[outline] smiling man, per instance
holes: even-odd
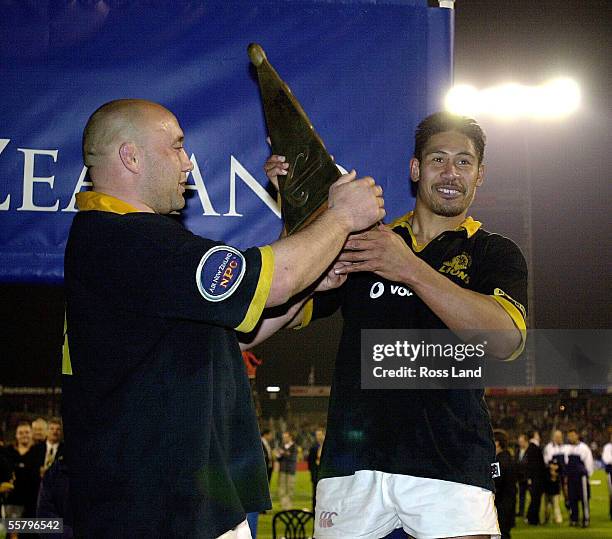
[[[370,178],[356,179],[355,171],[342,177],[329,189],[329,209],[301,232],[267,246],[240,250],[218,241],[196,236],[165,214],[183,208],[186,176],[193,167],[183,145],[184,134],[175,116],[161,105],[136,98],[109,102],[92,114],[83,133],[83,154],[94,189],[77,195],[78,212],[72,224],[65,255],[65,280],[70,361],[64,361],[63,411],[75,536],[92,538],[141,537],[250,539],[245,513],[270,509],[267,477],[250,389],[240,350],[239,336],[248,332],[253,345],[275,329],[276,319],[261,320],[265,308],[281,305],[317,280],[341,249],[349,233],[367,228],[384,216],[382,189]]]
[[[312,319],[327,316],[340,308],[345,322],[335,367],[317,494],[315,534],[318,539],[379,539],[399,527],[416,539],[500,537],[494,503],[491,465],[495,460],[495,446],[483,389],[400,390],[362,390],[360,377],[361,331],[365,329],[451,329],[462,341],[486,340],[488,354],[503,359],[513,359],[524,346],[527,281],[526,263],[518,247],[507,238],[486,231],[466,213],[484,179],[484,133],[473,120],[439,112],[423,120],[416,131],[414,156],[410,163],[410,175],[417,188],[415,209],[389,226],[380,226],[350,238],[340,258],[345,267],[336,269],[335,289],[314,296],[292,323],[305,325]],[[285,166],[274,155],[265,168],[280,175]],[[411,293],[392,293],[400,287]]]

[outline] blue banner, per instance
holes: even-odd
[[[224,241],[241,248],[269,243],[278,237],[281,225],[273,191],[261,167],[269,155],[264,117],[256,77],[246,51],[248,43],[260,42],[272,64],[291,88],[339,165],[374,177],[384,187],[388,221],[413,207],[408,166],[416,124],[427,114],[439,109],[452,77],[452,10],[427,7],[427,1],[268,1],[214,0],[165,2],[109,0],[99,2],[50,0],[38,2],[1,2],[0,61],[2,80],[0,119],[0,281],[61,283],[63,276],[63,254],[68,231],[75,212],[74,195],[90,186],[81,156],[81,134],[88,117],[100,105],[115,98],[138,97],[160,102],[176,114],[186,135],[185,146],[195,168],[189,177],[188,203],[182,214],[186,226],[199,235]]]

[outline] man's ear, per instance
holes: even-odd
[[[476,186],[480,187],[483,183],[484,182],[485,168],[484,164],[480,164],[478,170],[478,175],[477,177]]]
[[[120,145],[119,151],[119,155],[122,162],[125,168],[136,174],[140,173],[141,169],[141,164],[139,158],[139,153],[135,144],[131,142],[125,142]]]
[[[419,181],[420,177],[420,164],[419,160],[415,158],[411,158],[410,163],[410,171],[411,181],[415,183]]]

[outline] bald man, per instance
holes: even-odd
[[[83,134],[83,154],[94,189],[77,195],[78,213],[74,219],[66,249],[65,274],[70,362],[65,362],[63,404],[67,460],[70,464],[70,490],[75,513],[75,535],[89,537],[147,537],[250,538],[244,513],[270,509],[266,471],[248,382],[240,353],[242,336],[253,347],[287,321],[285,317],[273,318],[265,308],[284,305],[303,290],[326,289],[329,278],[322,278],[352,231],[364,229],[384,217],[382,191],[372,178],[357,179],[354,171],[340,178],[330,189],[328,210],[303,231],[267,246],[243,250],[194,235],[166,214],[184,207],[185,182],[192,165],[184,148],[184,134],[175,116],[159,104],[134,99],[108,102],[91,115]],[[297,314],[304,299],[289,306]]]
[[[46,420],[39,417],[32,422],[32,438],[34,445],[46,441],[48,432],[48,424]]]

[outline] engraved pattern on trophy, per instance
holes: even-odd
[[[279,178],[279,189],[283,220],[288,234],[294,233],[311,221],[324,209],[327,199],[329,187],[341,175],[318,134],[297,99],[269,62],[261,46],[257,44],[251,44],[248,48],[249,57],[256,69],[266,122],[274,154],[284,155],[290,165],[287,176]]]

